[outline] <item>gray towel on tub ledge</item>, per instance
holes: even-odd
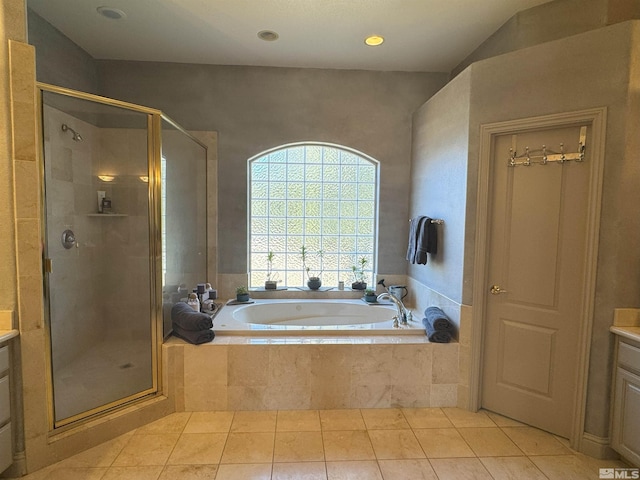
[[[425,327],[426,334],[430,342],[437,343],[449,343],[452,339],[452,335],[450,331],[446,330],[435,330],[425,317],[422,321]]]
[[[178,302],[171,308],[171,315],[172,323],[175,329],[176,326],[183,330],[192,331],[201,331],[211,329],[213,325],[211,317],[205,313],[197,312],[184,302]]]
[[[214,331],[209,329],[207,330],[197,331],[185,330],[174,324],[173,327],[173,334],[178,337],[192,344],[197,345],[210,342],[214,339],[215,335]]]
[[[428,307],[424,312],[426,321],[432,326],[434,330],[440,331],[445,330],[451,331],[454,330],[454,326],[443,311],[437,307]]]

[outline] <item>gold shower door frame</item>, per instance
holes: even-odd
[[[44,91],[141,113],[147,115],[147,145],[149,181],[148,193],[149,197],[148,208],[149,228],[150,304],[150,317],[152,365],[152,387],[145,390],[58,421],[55,420],[54,403],[51,324],[49,298],[49,280],[46,249],[43,253],[44,288],[46,293],[44,300],[44,311],[46,343],[48,412],[50,431],[57,430],[66,426],[73,427],[86,420],[109,413],[115,409],[162,394],[161,345],[163,340],[162,297],[161,178],[161,122],[164,120],[199,144],[205,146],[159,110],[113,99],[37,82],[36,87],[38,112],[40,188],[41,192],[41,227],[43,248],[47,248],[46,220],[47,221],[45,192],[43,107],[42,100]]]

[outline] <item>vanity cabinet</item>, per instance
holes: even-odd
[[[640,341],[635,341],[631,339],[617,336],[615,374],[611,447],[635,465],[640,465]]]
[[[0,346],[0,472],[6,470],[13,462],[12,446],[11,417],[10,375],[9,377],[10,365],[10,356],[9,345]]]

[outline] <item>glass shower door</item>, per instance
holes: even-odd
[[[150,145],[149,136],[150,114],[123,107],[115,102],[100,102],[50,91],[42,91],[42,110],[44,146],[45,228],[45,253],[47,269],[45,292],[50,332],[53,409],[54,426],[60,426],[157,391],[156,336],[152,305],[154,288],[152,247],[153,233],[150,221],[150,203],[152,196],[149,186]]]

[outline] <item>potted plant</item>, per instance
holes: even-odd
[[[264,286],[265,290],[276,290],[277,286],[277,280],[278,272],[273,273],[273,261],[274,255],[273,251],[269,251],[267,257],[267,261],[268,263],[266,279]]]
[[[238,286],[236,289],[236,300],[239,302],[248,302],[249,300],[249,296],[248,289],[244,286]]]
[[[304,245],[302,245],[300,251],[302,261],[303,269],[308,279],[307,284],[308,288],[312,290],[318,290],[320,287],[322,282],[321,281],[320,276],[323,270],[323,254],[322,250],[318,251],[317,255],[319,259],[320,266],[317,274],[311,274],[311,268],[306,264],[309,260],[309,255],[308,251]]]
[[[352,265],[352,272],[354,276],[354,281],[351,286],[352,290],[365,290],[367,286],[365,275],[365,268],[368,262],[367,258],[363,256],[359,261],[357,265]]]
[[[371,289],[366,289],[364,293],[364,300],[369,303],[375,303],[377,300],[377,296],[375,291]]]

